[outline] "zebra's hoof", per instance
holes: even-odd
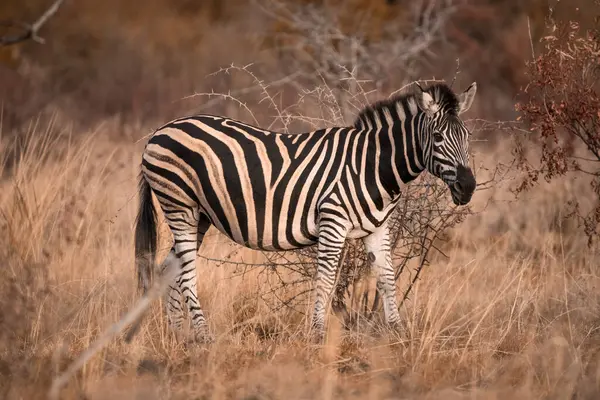
[[[196,332],[193,336],[190,341],[193,343],[198,344],[202,344],[204,345],[214,343],[215,339],[214,335],[212,335],[208,330],[204,330],[202,331]]]
[[[388,328],[391,334],[392,334],[402,339],[407,338],[407,333],[408,333],[406,328],[402,322],[398,321],[394,322],[389,322],[388,324]]]
[[[325,340],[325,330],[322,328],[313,328],[308,334],[308,338],[309,342],[313,344],[318,345],[324,344]]]

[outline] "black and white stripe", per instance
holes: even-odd
[[[458,116],[471,106],[476,90],[475,83],[457,97],[447,85],[435,84],[373,105],[362,111],[353,126],[322,129],[302,134],[275,133],[231,119],[209,115],[199,115],[174,120],[155,131],[143,152],[140,185],[140,210],[136,230],[136,252],[140,285],[147,290],[151,266],[146,255],[154,256],[156,245],[156,222],[151,193],[155,195],[174,236],[174,245],[162,267],[181,268],[181,273],[171,287],[167,300],[167,310],[171,324],[179,329],[183,321],[183,299],[190,314],[197,338],[204,339],[208,334],[207,324],[196,294],[196,254],[208,229],[212,225],[235,242],[253,249],[288,250],[318,244],[318,266],[312,327],[320,337],[324,332],[326,310],[334,284],[338,262],[346,238],[362,238],[378,276],[378,287],[383,296],[386,319],[391,325],[399,322],[391,260],[387,219],[400,197],[402,185],[411,181],[426,169],[447,183],[456,204],[467,204],[475,188],[475,180],[468,166],[468,131]]]

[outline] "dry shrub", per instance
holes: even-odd
[[[201,97],[208,97],[211,102],[223,101],[232,105],[239,111],[235,116],[249,122],[272,129],[290,132],[311,130],[336,126],[350,126],[358,112],[384,94],[366,87],[376,87],[377,83],[359,79],[350,71],[343,68],[337,73],[342,74],[347,87],[330,86],[325,76],[317,86],[302,86],[304,79],[289,76],[286,84],[298,87],[300,91],[297,101],[282,106],[274,89],[255,72],[253,66],[240,67],[233,65],[215,73],[233,81],[233,76],[241,75],[249,80],[245,88],[224,93],[213,92],[195,94]],[[447,233],[475,212],[469,207],[456,207],[452,204],[446,185],[426,172],[404,188],[401,200],[391,218],[393,262],[396,270],[396,280],[405,287],[401,292],[401,304],[406,300],[425,266],[439,254],[444,256],[441,246],[448,238]],[[259,297],[269,305],[270,310],[289,315],[290,311],[305,316],[310,309],[311,289],[317,266],[316,246],[288,252],[263,252],[264,261],[256,263],[210,259],[223,264],[235,266],[236,274],[243,277],[250,271],[257,269],[263,289]],[[382,307],[378,294],[369,282],[370,268],[361,240],[348,240],[344,249],[332,307],[343,319],[346,326],[356,330],[380,326]],[[479,181],[479,190],[489,189],[503,181],[504,175],[497,173],[501,165],[490,166],[489,179]],[[472,121],[473,135],[502,129],[502,124],[489,124],[482,120]],[[394,93],[407,90],[408,84]],[[320,74],[316,72],[313,80],[317,81]]]
[[[590,210],[580,211],[580,202],[576,199],[572,202],[573,214],[580,216],[585,232],[591,240],[597,236],[600,222],[600,122],[600,69],[598,65],[600,54],[600,31],[596,28],[582,33],[577,22],[558,22],[549,18],[549,35],[543,38],[544,51],[528,64],[528,84],[522,92],[523,99],[516,107],[530,127],[530,134],[517,136],[516,151],[521,169],[526,172],[526,176],[516,191],[520,192],[533,186],[543,177],[547,182],[567,175],[589,180],[596,199]],[[528,146],[535,149],[531,158]],[[600,6],[600,2],[595,1],[595,6]],[[537,160],[531,161],[534,156]]]
[[[266,82],[259,77],[271,75],[262,65],[247,67],[233,66],[219,70],[215,75],[233,84],[232,75],[239,73],[248,80],[244,89],[223,91],[198,94],[211,99],[211,106],[220,101],[230,102],[242,112],[236,113],[231,108],[227,114],[267,128],[291,132],[311,130],[331,126],[350,126],[360,110],[383,94],[382,88],[401,82],[408,83],[427,60],[436,44],[444,38],[445,24],[455,11],[458,1],[418,1],[405,8],[383,3],[375,5],[357,1],[340,8],[335,2],[273,0],[266,6],[255,3],[274,23],[273,28],[266,30],[265,44],[275,55],[286,76],[279,82]],[[393,219],[395,254],[394,261],[400,271],[409,270],[410,261],[418,260],[415,276],[409,279],[409,291],[427,260],[426,256],[445,230],[457,224],[469,213],[468,209],[457,211],[449,205],[445,186],[425,175],[414,182],[406,191]],[[266,269],[268,286],[262,299],[272,302],[273,310],[290,309],[300,312],[308,307],[307,299],[316,270],[316,248],[287,253],[264,253],[267,262],[256,265],[237,265],[240,275],[255,267]],[[378,297],[371,299],[355,286],[370,272],[361,241],[349,241],[344,253],[341,271],[333,307],[344,315],[347,322],[370,318],[381,308]],[[285,88],[291,88],[293,93],[298,95],[295,100],[284,99]],[[368,9],[363,18],[357,18],[356,8]],[[390,15],[401,14],[401,22],[390,20]],[[278,266],[287,269],[286,273],[279,272]],[[252,102],[266,107],[251,106]],[[351,302],[349,311],[346,302]]]

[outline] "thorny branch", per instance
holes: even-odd
[[[279,64],[288,68],[283,78],[270,84],[259,78],[250,66],[240,67],[231,66],[216,73],[229,75],[239,71],[254,81],[254,86],[220,95],[215,93],[201,93],[196,95],[233,102],[249,113],[249,121],[261,119],[246,106],[251,102],[267,105],[273,117],[262,125],[289,132],[293,122],[305,129],[350,125],[359,111],[382,95],[385,83],[391,76],[398,78],[397,71],[403,71],[401,91],[414,82],[421,62],[432,57],[428,50],[437,41],[443,38],[443,26],[456,9],[456,0],[418,0],[410,4],[408,25],[388,24],[381,39],[372,41],[363,33],[346,34],[335,14],[316,4],[298,5],[282,0],[255,3],[268,17],[286,28],[268,36],[279,57]],[[440,245],[446,239],[444,234],[474,212],[468,207],[457,208],[452,204],[445,184],[424,173],[403,190],[402,198],[390,220],[393,263],[397,269],[396,281],[400,281],[400,274],[417,262],[417,271],[404,295],[406,299],[432,253],[443,254]],[[261,287],[267,287],[261,297],[274,312],[284,307],[304,314],[311,292],[305,287],[313,281],[317,267],[316,246],[299,250],[286,252],[264,252],[265,263],[255,264],[234,263],[243,273],[256,268],[260,268]],[[369,290],[360,285],[371,272],[362,240],[348,240],[343,251],[346,255],[341,263],[333,303],[339,314],[344,315],[345,323],[369,321],[381,307],[377,291],[369,302]],[[276,84],[293,88],[298,94],[298,102],[283,107],[271,93]],[[473,120],[473,132],[505,130],[504,123]],[[494,179],[505,177],[494,172],[491,180],[484,187],[492,186]]]
[[[452,204],[445,184],[428,174],[423,174],[403,189],[402,198],[390,220],[392,259],[398,283],[409,285],[403,292],[404,300],[408,297],[420,274],[434,254],[444,257],[442,245],[448,238],[446,234],[475,211],[468,207],[457,207]],[[283,107],[276,101],[271,93],[275,87],[257,77],[256,73],[249,70],[250,66],[238,67],[233,65],[216,73],[223,74],[242,73],[252,79],[257,88],[246,87],[242,96],[236,97],[233,103],[250,112],[245,104],[256,103],[256,97],[267,98],[263,103],[273,110],[271,122],[264,122],[270,127],[277,126],[290,132],[289,124],[298,122],[306,128],[313,129],[325,126],[347,126],[347,113],[355,114],[369,103],[368,82],[360,79],[351,71],[345,71],[344,79],[351,83],[352,89],[344,89],[347,96],[345,101],[340,100],[335,88],[331,87],[324,78],[314,85],[301,84],[297,103]],[[258,270],[259,286],[265,288],[260,297],[274,312],[284,309],[292,309],[302,315],[306,311],[317,266],[316,246],[299,250],[284,252],[263,252],[264,262],[255,263],[233,262],[225,260],[210,260],[234,266],[236,276],[245,276],[249,271]],[[381,309],[381,302],[377,292],[371,297],[368,290],[362,286],[371,271],[361,240],[348,240],[345,247],[346,256],[340,266],[338,283],[332,301],[339,315],[343,315],[346,324],[361,322],[369,323]],[[467,121],[473,134],[483,136],[493,131],[509,132],[521,129],[521,123],[495,122],[478,119]],[[493,170],[485,172],[490,177],[482,181],[477,190],[491,189],[500,182],[506,180],[510,166],[500,164]],[[415,274],[410,276],[406,282],[400,277],[409,269],[415,268]],[[473,157],[473,166],[476,174],[484,168],[477,166]],[[260,119],[258,114],[251,114],[248,119],[255,121]],[[306,103],[316,106],[307,114]],[[216,94],[212,93],[198,95],[212,98]]]

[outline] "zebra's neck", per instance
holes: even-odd
[[[385,191],[382,195],[393,202],[400,195],[402,185],[414,180],[425,168],[425,157],[423,144],[425,140],[424,114],[413,99],[408,99],[408,101],[398,102],[389,107],[382,107],[373,110],[369,113],[362,115],[362,128],[368,136],[371,158],[373,162],[372,167],[376,168],[377,182],[367,182],[367,184],[374,185],[376,184]]]

